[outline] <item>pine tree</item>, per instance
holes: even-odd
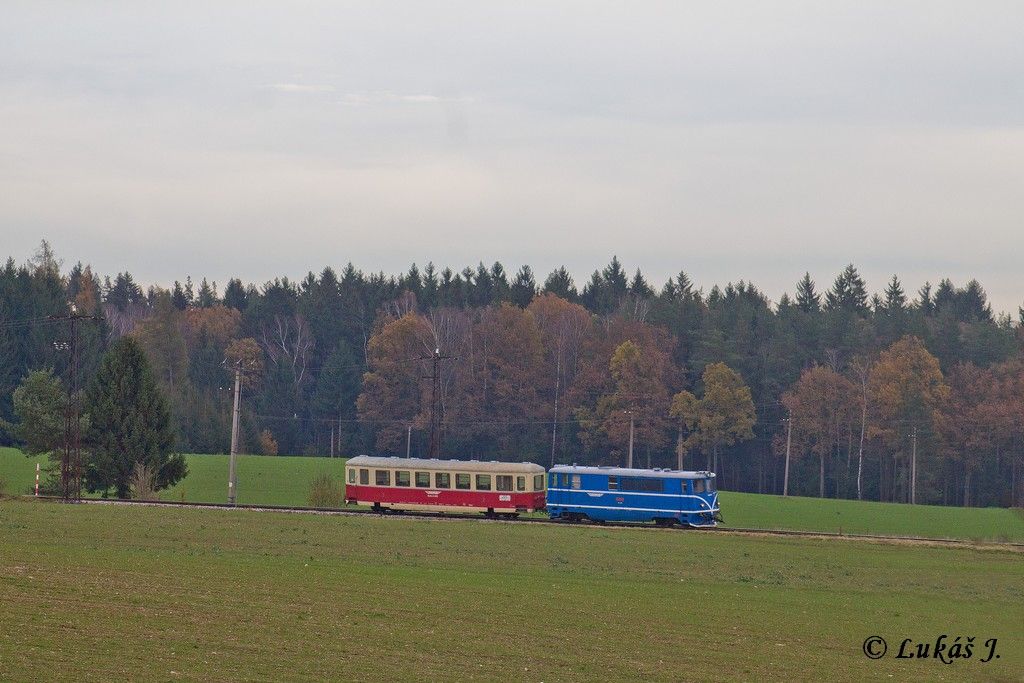
[[[523,265],[518,272],[510,286],[509,297],[510,301],[520,307],[525,309],[537,294],[537,287],[533,272],[529,265]]]
[[[543,293],[550,293],[569,301],[574,302],[578,300],[579,295],[574,283],[573,279],[564,266],[561,266],[549,274],[545,281],[543,288]]]
[[[188,473],[183,455],[172,453],[174,438],[168,402],[159,389],[145,354],[138,342],[128,335],[115,343],[104,357],[98,373],[86,392],[85,411],[89,417],[89,425],[84,437],[88,453],[86,476],[87,489],[91,492],[101,491],[105,494],[112,489],[118,497],[125,498],[129,493],[129,479],[136,464],[140,463],[154,470],[154,487],[158,490],[174,485]]]
[[[826,295],[826,309],[830,311],[842,311],[864,315],[868,310],[868,296],[865,282],[853,265],[849,264],[837,277],[832,288]]]
[[[212,287],[204,276],[198,294],[197,304],[200,308],[208,308],[218,303],[215,282]]]
[[[645,299],[653,298],[654,292],[642,274],[641,270],[638,268],[629,286],[629,294],[636,298]]]
[[[224,295],[224,305],[240,311],[244,311],[247,304],[247,293],[240,280],[236,278],[229,279]],[[179,307],[177,298],[180,285],[176,281],[174,298],[176,307],[183,311],[183,306]],[[182,290],[181,295],[183,301],[184,293]]]
[[[818,312],[821,308],[821,296],[815,291],[815,284],[811,278],[808,271],[804,276],[797,284],[796,297],[797,306],[805,313],[809,313]]]

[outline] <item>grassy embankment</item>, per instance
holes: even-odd
[[[71,506],[25,500],[0,502],[0,656],[4,677],[13,680],[411,680],[589,681],[596,680],[1018,680],[1024,655],[1020,618],[1024,610],[1024,555],[1012,552],[797,538],[736,537],[674,531],[541,526],[435,520],[328,517],[240,511]],[[943,634],[999,639],[999,658],[982,664],[978,645],[973,659],[948,665],[932,660],[895,660],[900,638],[930,641]],[[874,662],[862,654],[862,641],[874,634],[890,641],[889,656]]]
[[[720,499],[726,526],[814,531],[1024,542],[1024,511],[995,508],[965,508],[881,503],[721,492]],[[240,456],[238,462],[239,504],[307,505],[310,484],[317,473],[326,472],[342,477],[344,460],[323,458]],[[175,487],[159,494],[165,500],[197,502],[226,502],[227,455],[188,455],[190,475]],[[29,492],[34,476],[34,460],[27,459],[14,449],[0,449],[0,477],[7,480],[9,493]]]

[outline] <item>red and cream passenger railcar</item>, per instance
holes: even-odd
[[[366,456],[362,455],[348,460],[346,464],[346,503],[370,505],[377,509],[453,512],[478,512],[498,514],[510,514],[543,510],[545,505],[545,479],[543,466],[532,463],[510,463]]]

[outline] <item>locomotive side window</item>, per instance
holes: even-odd
[[[476,477],[476,490],[491,490],[491,475],[478,474]]]
[[[369,485],[369,469],[359,469],[359,483],[362,485]]]
[[[580,475],[573,475],[571,479],[571,484],[573,489],[577,490],[581,489],[581,479]]]
[[[444,472],[436,472],[435,475],[435,488],[444,489],[448,489],[451,487],[450,478],[450,473]]]
[[[375,480],[377,486],[390,486],[391,479],[389,470],[375,470]]]
[[[534,490],[538,491],[542,491],[544,488],[544,474],[538,474],[534,476]],[[552,475],[552,482],[554,479],[554,475]]]
[[[621,480],[621,490],[626,491],[649,492],[660,492],[664,490],[664,482],[662,479],[650,478],[641,478],[623,477]]]
[[[512,491],[513,479],[512,475],[495,475],[495,487],[497,491]],[[479,477],[478,482],[479,484]]]
[[[471,475],[462,473],[456,473],[456,489],[460,489],[467,490],[471,488]]]
[[[693,481],[693,487],[694,493],[703,493],[705,489],[704,484],[704,479],[698,479]]]
[[[569,485],[569,475],[567,474],[561,474],[561,478],[560,485],[563,488],[567,488]]]
[[[410,486],[410,471],[396,471],[395,484],[397,486],[406,487]]]
[[[715,485],[715,478],[709,478],[706,483],[706,487],[708,492],[713,492],[716,490]]]
[[[557,474],[552,473],[550,476],[550,482],[549,487],[553,488],[557,487]]]
[[[613,491],[618,489],[618,476],[608,476],[608,490]]]
[[[526,491],[526,476],[516,476],[516,491]]]
[[[348,483],[354,484],[356,480],[356,470],[349,467],[348,472]]]
[[[415,486],[421,488],[429,488],[430,484],[430,472],[415,472]]]

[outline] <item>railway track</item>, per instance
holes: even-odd
[[[256,511],[339,516],[365,516],[467,521],[499,523],[522,523],[560,526],[579,525],[601,528],[627,528],[654,531],[671,531],[674,529],[639,523],[617,522],[567,522],[538,517],[491,517],[452,513],[407,511],[395,512],[356,508],[342,509],[268,505],[160,501],[149,501],[118,499],[82,499],[80,503],[89,504]],[[697,533],[816,538],[941,546],[1007,549],[1024,552],[1024,543],[991,541],[977,541],[965,539],[935,538],[873,534],[858,534],[818,531],[805,531],[720,526],[686,529]],[[62,503],[61,497],[41,496],[35,499]]]

